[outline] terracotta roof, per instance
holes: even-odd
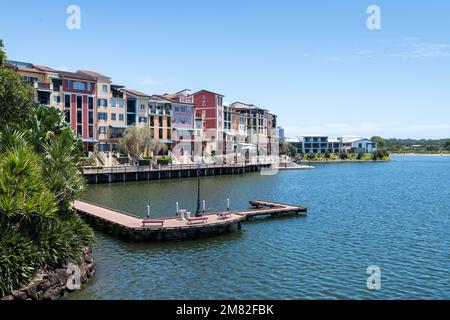
[[[76,72],[58,71],[57,71],[60,75],[61,77],[66,78],[71,78],[75,79],[86,80],[94,81],[97,79],[94,77],[89,75],[78,71]]]
[[[40,70],[50,72],[54,72],[55,70],[46,66],[38,65],[33,65],[35,68]]]
[[[202,92],[206,92],[218,95],[224,97],[224,95],[216,93],[216,92],[206,90],[202,89],[203,90],[200,90],[194,93],[193,95],[195,95]]]
[[[136,96],[146,97],[150,97],[150,95],[146,94],[136,90],[132,89],[122,89],[126,92]]]
[[[42,71],[35,68],[27,68],[17,67],[17,69],[15,70],[19,71],[28,72],[32,72],[37,73],[44,74],[46,73]]]
[[[90,75],[91,76],[97,78],[106,78],[110,79],[111,78],[107,76],[94,71],[84,70],[79,70],[78,72]]]

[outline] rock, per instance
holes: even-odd
[[[14,296],[12,295],[7,295],[9,296],[5,296],[1,298],[0,299],[1,300],[15,300]]]
[[[47,279],[43,281],[42,281],[38,287],[40,291],[41,290],[45,292],[46,291],[52,286],[49,280]]]
[[[44,292],[43,299],[46,300],[56,300],[62,295],[63,291],[62,286],[61,288],[58,284],[57,286],[50,288],[48,291]]]
[[[92,263],[93,261],[93,256],[90,254],[88,254],[84,256],[84,261],[88,264]]]
[[[39,300],[43,300],[44,292],[42,291],[38,291],[36,294],[36,299]]]
[[[86,268],[82,268],[81,270],[80,268],[80,279],[81,283],[85,283],[87,281],[88,277]]]
[[[15,300],[26,300],[28,297],[26,293],[26,292],[19,290],[15,290],[11,292],[13,293],[12,294]]]
[[[22,291],[25,291],[28,296],[29,297],[35,300],[38,287],[39,284],[38,283],[34,283],[22,289]]]
[[[54,286],[56,284],[60,282],[60,278],[59,278],[57,273],[53,273],[53,272],[48,274],[48,279],[50,283],[50,286]]]

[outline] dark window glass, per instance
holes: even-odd
[[[82,109],[82,96],[77,96],[77,109]]]
[[[94,115],[92,111],[90,111],[88,116],[88,120],[89,124],[93,124],[94,122]]]
[[[82,111],[77,111],[77,122],[78,124],[82,123]]]
[[[163,135],[163,130],[161,129],[159,129],[159,139],[162,139]]]
[[[82,125],[77,125],[77,135],[82,136]]]
[[[65,95],[65,107],[66,109],[70,109],[71,103],[70,98],[71,100],[71,96],[69,95]]]
[[[88,100],[88,104],[89,110],[93,110],[94,106],[93,105],[94,100],[93,97],[89,97]]]
[[[65,113],[65,121],[68,123],[70,123],[70,110],[66,110]]]
[[[159,116],[159,127],[162,127],[163,125],[162,116]]]
[[[93,130],[94,132],[93,126],[90,125],[88,129],[89,138],[93,138]]]

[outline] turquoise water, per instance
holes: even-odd
[[[450,157],[422,157],[404,156],[387,163],[350,163],[317,165],[317,169],[310,171],[284,171],[274,176],[249,175],[202,177],[202,197],[211,211],[224,209],[228,197],[234,209],[247,208],[249,199],[266,199],[308,206],[308,217],[294,217],[252,222],[243,225],[243,230],[222,236],[186,242],[156,244],[124,242],[97,231],[97,243],[94,250],[98,265],[96,277],[81,290],[70,295],[68,299],[417,299],[450,299],[450,253],[449,249],[450,183]],[[196,205],[196,179],[190,179],[89,186],[85,199],[144,216],[147,203],[151,204],[152,216],[169,216],[175,213],[175,201],[179,201],[180,207],[194,210]],[[374,291],[368,290],[366,268],[374,264],[381,268],[381,289]]]

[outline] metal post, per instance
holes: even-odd
[[[227,211],[230,211],[230,201],[228,197],[227,200]]]
[[[178,216],[179,210],[179,204],[180,203],[176,202],[176,212]]]
[[[147,205],[147,218],[150,218],[150,205]]]
[[[205,213],[206,209],[206,203],[204,199],[203,201],[203,213]]]
[[[200,207],[200,163],[197,163],[197,205],[196,212],[195,216],[197,217],[201,216]]]

